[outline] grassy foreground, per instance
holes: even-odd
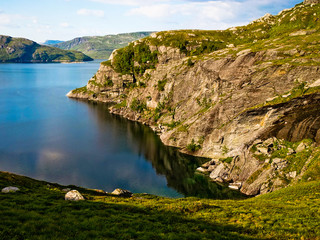
[[[173,199],[135,193],[133,198],[121,198],[78,187],[72,186],[73,189],[78,189],[85,197],[87,201],[75,202],[68,202],[64,200],[64,186],[40,181],[0,171],[0,188],[8,186],[15,186],[20,188],[21,192],[5,194],[0,192],[0,239],[320,239],[320,182],[304,183],[266,195],[245,200],[216,200],[189,198]]]

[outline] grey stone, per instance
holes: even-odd
[[[287,155],[289,156],[290,155],[294,154],[296,152],[291,148],[289,148],[288,151]]]
[[[242,184],[241,182],[236,182],[234,183],[230,183],[228,187],[231,189],[235,190],[239,190],[241,188]]]
[[[65,199],[65,200],[70,201],[77,201],[84,200],[84,197],[79,193],[80,192],[76,190],[73,190],[69,191],[67,194],[66,192]]]
[[[268,155],[268,148],[266,147],[260,146],[256,148],[258,149],[257,150],[261,153],[264,153],[262,154]]]
[[[115,189],[112,193],[114,195],[120,196],[123,197],[132,197],[132,192],[130,192],[130,191],[118,188],[119,189]]]
[[[296,152],[299,153],[303,151],[307,148],[307,145],[305,143],[301,142],[296,149]]]
[[[225,171],[224,172],[225,168],[225,167],[223,163],[222,163],[219,165],[211,172],[210,177],[211,179],[215,179],[222,176]]]
[[[207,162],[202,165],[203,168],[207,168],[212,165],[215,165],[215,160],[210,160],[212,161]]]
[[[195,170],[203,173],[210,171],[208,169],[201,167],[200,167]]]
[[[297,172],[295,171],[291,172],[290,172],[286,175],[291,178],[296,178],[297,174]]]
[[[276,169],[276,170],[280,170],[286,167],[287,165],[287,161],[284,159],[279,158],[275,158],[274,160],[273,158],[272,167]]]
[[[7,187],[3,188],[1,192],[4,193],[13,193],[19,191],[20,191],[20,189],[16,187],[8,186],[10,187]]]

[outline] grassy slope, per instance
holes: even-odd
[[[95,59],[108,59],[114,49],[122,48],[128,45],[128,43],[139,39],[147,36],[151,34],[151,32],[139,32],[135,33],[130,33],[114,35],[99,36],[91,37],[86,37],[78,38],[68,41],[53,45],[56,47],[67,50],[75,50],[80,51],[89,56]]]
[[[88,200],[81,202],[66,202],[62,191],[64,187],[56,184],[50,184],[7,173],[0,172],[0,188],[7,186],[18,186],[22,192],[6,194],[0,193],[0,239],[7,239],[145,239],[320,239],[320,210],[320,182],[303,183],[266,195],[245,200],[214,200],[190,198],[180,199],[172,199],[140,194],[135,194],[133,198],[127,199],[99,193],[95,191],[73,187],[79,190]]]
[[[40,45],[30,40],[22,38],[14,38],[6,36],[0,36],[0,46],[3,48],[0,48],[0,62],[28,62],[32,61],[47,62],[56,62],[65,61],[69,62],[78,61],[89,61],[93,59],[80,52],[76,51],[68,51],[53,47]]]

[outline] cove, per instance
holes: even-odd
[[[66,185],[76,185],[91,188],[98,188],[109,192],[116,188],[123,188],[138,193],[147,193],[171,197],[193,196],[219,198],[233,198],[237,193],[210,181],[205,177],[199,174],[195,174],[195,169],[206,160],[180,153],[177,149],[165,146],[161,142],[159,138],[150,128],[139,123],[129,121],[121,117],[113,115],[108,112],[108,105],[97,103],[80,101],[68,99],[65,95],[69,90],[82,86],[94,75],[99,66],[99,60],[90,63],[74,64],[0,64],[0,170],[24,175],[34,178]]]

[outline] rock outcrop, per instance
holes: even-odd
[[[117,188],[119,189],[115,189],[111,194],[116,195],[122,197],[132,197],[133,194],[131,194],[133,193],[127,190],[121,189]]]
[[[65,195],[65,200],[68,201],[76,201],[85,200],[83,196],[81,195],[79,191],[75,190],[72,190],[68,192]]]
[[[304,0],[304,4],[319,4],[320,2],[320,0]]]
[[[19,191],[20,191],[20,189],[16,187],[8,186],[10,187],[7,187],[3,188],[1,192],[4,193],[13,193]]]
[[[85,87],[71,91],[67,96],[97,101],[118,103],[110,109],[112,113],[121,115],[129,119],[147,124],[159,134],[162,141],[167,145],[178,147],[182,152],[214,159],[198,170],[207,173],[215,181],[228,184],[230,188],[239,190],[250,195],[268,192],[284,186],[294,180],[292,176],[298,177],[300,169],[296,170],[291,166],[301,155],[282,155],[277,151],[298,151],[295,149],[287,150],[287,142],[299,142],[309,138],[316,144],[320,144],[320,110],[319,63],[320,55],[313,49],[318,49],[319,29],[317,18],[318,5],[311,8],[305,5],[298,5],[297,7],[283,11],[277,16],[268,15],[246,26],[222,31],[175,31],[156,33],[147,38],[133,43],[126,48],[115,52],[111,61],[102,63],[100,69]],[[311,30],[296,28],[304,20],[306,26],[310,25]],[[307,34],[289,35],[299,31],[308,31]],[[283,146],[279,149],[272,147],[276,144]],[[309,150],[314,147],[309,143]]]

